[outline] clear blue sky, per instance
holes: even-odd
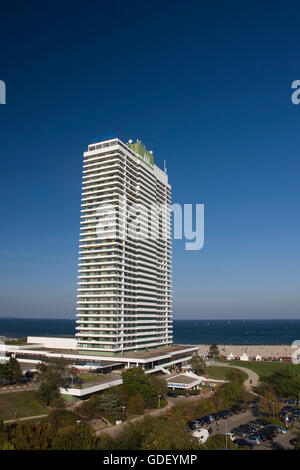
[[[174,243],[174,302],[176,318],[300,318],[299,299],[300,258],[299,253],[299,199],[300,107],[291,103],[291,82],[300,78],[299,29],[300,2],[222,1],[209,2],[189,1],[65,1],[55,2],[9,2],[1,7],[1,57],[0,78],[7,84],[7,105],[0,105],[1,201],[0,262],[0,316],[47,317],[74,317],[75,309],[82,153],[93,136],[114,131],[121,139],[140,138],[154,153],[156,163],[161,166],[166,158],[174,203],[205,203],[205,248],[198,252],[186,252],[182,241]]]

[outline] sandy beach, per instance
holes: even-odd
[[[240,357],[243,353],[247,354],[249,358],[255,358],[258,353],[262,358],[275,358],[277,359],[285,357],[285,358],[290,357],[295,350],[289,345],[230,345],[218,345],[219,350],[221,356],[227,356],[231,353],[236,357]],[[208,353],[210,345],[199,345],[199,354],[202,355]]]

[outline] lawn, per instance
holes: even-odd
[[[219,380],[226,380],[226,377],[228,373],[229,372],[234,369],[230,367],[214,366],[210,366],[206,368],[206,374],[208,378]],[[246,381],[247,377],[246,374],[244,372],[240,371]]]
[[[24,391],[20,392],[0,393],[0,420],[6,420],[31,416],[34,416],[48,413],[49,409],[39,402],[38,395],[36,391]]]
[[[80,372],[78,376],[79,379],[84,381],[85,382],[98,382],[96,381],[101,380],[106,377],[104,376],[106,375],[99,373],[100,374],[95,374],[84,372]]]
[[[275,362],[251,362],[235,361],[234,364],[235,365],[251,369],[252,370],[257,373],[260,377],[272,375],[276,370],[288,370],[292,372],[298,376],[300,376],[300,364],[285,363]]]

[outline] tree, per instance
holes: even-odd
[[[99,450],[107,450],[105,451],[112,450],[117,450],[117,448],[116,439],[105,433],[102,433],[98,438],[96,444],[96,449]]]
[[[139,367],[128,369],[122,373],[123,384],[123,388],[124,392],[128,398],[140,396],[143,400],[146,408],[153,408],[158,406],[157,396],[166,393],[166,387],[158,377],[152,377],[146,373]]]
[[[121,418],[122,414],[122,403],[119,397],[114,390],[110,390],[102,395],[95,395],[81,404],[77,409],[78,413],[83,417],[88,420],[93,419],[104,417],[110,420],[110,418],[115,420]]]
[[[12,382],[15,383],[19,383],[21,382],[23,378],[23,374],[19,363],[16,358],[10,357],[9,361],[8,361],[7,365],[9,376]]]
[[[240,383],[236,382],[229,382],[218,389],[215,395],[212,399],[216,404],[217,407],[219,403],[222,403],[222,407],[229,407],[235,404],[244,398],[244,387]]]
[[[143,435],[141,431],[139,426],[129,423],[125,427],[123,432],[118,437],[115,441],[116,449],[121,450],[137,450],[141,449],[141,447],[143,440]]]
[[[46,360],[38,365],[39,374],[38,376],[38,380],[40,383],[39,391],[41,399],[46,405],[50,404],[51,400],[58,398],[60,396],[60,392],[59,388],[65,386],[65,377],[67,362],[64,358],[47,358]]]
[[[119,397],[117,396],[112,392],[110,393],[106,393],[101,396],[100,401],[100,410],[107,414],[115,419],[120,419],[121,417],[121,405]]]
[[[15,358],[11,357],[10,358],[8,362],[4,364],[0,364],[0,382],[4,385],[8,383],[19,383],[21,382],[23,378],[23,374],[20,366],[18,361]]]
[[[198,443],[192,438],[191,434],[187,433],[184,427],[184,421],[179,420],[178,418],[174,420],[166,420],[165,417],[155,418],[147,416],[142,421],[135,423],[131,423],[127,425],[115,441],[117,449],[124,450],[149,450],[153,451],[160,450],[186,450],[199,449]]]
[[[230,381],[231,382],[235,382],[241,385],[242,385],[247,378],[247,374],[242,371],[239,370],[234,368],[231,368],[226,374],[226,380]]]
[[[189,362],[191,366],[191,370],[196,374],[201,375],[205,374],[205,362],[201,356],[197,353],[194,353],[190,361]]]
[[[274,416],[272,415],[277,416],[279,413],[281,408],[276,396],[275,394],[269,391],[270,390],[265,389],[264,393],[265,394],[260,397],[260,399],[258,403],[258,408],[261,413],[266,413],[267,415]]]
[[[53,433],[50,433],[48,428],[45,426],[38,426],[32,423],[17,423],[10,426],[6,433],[7,442],[12,446],[14,450],[43,450],[49,448],[49,443],[53,437]]]
[[[47,424],[51,427],[52,431],[56,432],[59,428],[74,425],[76,424],[79,418],[80,417],[71,411],[63,409],[55,409],[51,411],[51,412],[43,422]]]
[[[39,389],[39,395],[42,402],[46,405],[50,405],[51,401],[59,397],[60,396],[59,387],[57,384],[46,382],[44,382],[40,384]]]
[[[297,376],[291,371],[287,369],[281,370],[276,370],[271,376],[263,377],[262,382],[269,384],[273,389],[277,396],[290,397],[298,398],[300,387],[300,381],[298,376]]]
[[[270,394],[275,394],[275,391],[272,385],[269,383],[264,382],[260,382],[255,388],[255,392],[259,395],[265,396],[267,392],[272,393]]]
[[[93,395],[90,399],[86,400],[78,407],[77,408],[78,413],[85,418],[89,420],[91,419],[100,418],[101,416],[101,410],[100,406],[101,402],[101,396]]]
[[[7,366],[7,364],[0,364],[0,381],[1,385],[6,385],[9,381],[9,372]]]
[[[168,391],[168,388],[166,383],[165,380],[160,377],[154,375],[150,375],[149,377],[150,383],[156,396],[159,395],[166,395]]]
[[[145,404],[143,399],[139,396],[137,397],[131,397],[128,401],[127,405],[127,409],[128,413],[135,415],[138,415],[143,413],[145,408]]]
[[[210,358],[217,359],[219,357],[220,353],[218,347],[216,343],[215,343],[211,344],[211,345],[209,349],[209,353],[208,354]]]
[[[75,424],[77,425],[63,427],[58,430],[53,439],[51,445],[51,449],[60,450],[91,450],[95,448],[96,440],[94,433],[91,427],[85,424]]]

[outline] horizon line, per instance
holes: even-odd
[[[263,321],[267,320],[271,321],[278,320],[300,320],[300,313],[298,317],[287,317],[265,318],[250,318],[246,317],[232,318],[228,317],[224,318],[174,318],[173,321],[236,321],[245,321],[243,320],[252,321]],[[20,317],[13,316],[7,317],[9,316],[1,316],[0,314],[0,319],[13,320],[17,320],[21,319],[28,320],[66,320],[73,321],[77,319],[75,314],[74,318],[62,317],[34,317],[18,316]]]

